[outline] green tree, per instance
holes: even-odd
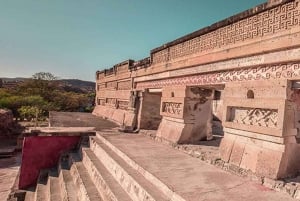
[[[26,119],[30,121],[35,118],[36,120],[40,117],[42,116],[42,110],[39,108],[35,106],[21,106],[18,110],[18,111],[20,115],[21,119]]]
[[[40,72],[36,73],[33,75],[32,76],[33,79],[36,80],[41,80],[50,81],[57,80],[57,77],[52,74],[48,72]]]
[[[28,119],[39,117],[48,116],[48,112],[52,110],[57,111],[85,111],[89,112],[92,110],[94,101],[95,93],[86,93],[79,88],[75,88],[69,91],[62,82],[57,80],[57,79],[53,74],[45,72],[40,72],[33,75],[31,79],[28,79],[22,84],[13,90],[0,89],[0,108],[6,108],[11,109],[15,117],[20,117]]]
[[[34,74],[31,79],[26,80],[19,88],[19,92],[26,95],[37,95],[41,96],[46,100],[51,100],[51,96],[53,91],[57,89],[58,89],[58,83],[56,80],[57,78],[53,75],[51,73],[45,72],[40,72],[35,74]]]

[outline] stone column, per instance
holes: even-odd
[[[224,101],[223,124],[225,134],[220,147],[220,153],[223,160],[235,166],[245,169],[250,170],[258,175],[275,179],[289,176],[294,174],[299,170],[300,160],[295,157],[300,150],[296,140],[297,130],[295,127],[295,103],[291,101],[291,85],[290,81],[284,80],[276,80],[272,81],[269,80],[265,81],[232,82],[226,84]]]
[[[160,112],[163,118],[161,122],[156,136],[170,142],[175,143],[194,143],[200,140],[212,139],[211,127],[212,113],[212,108],[213,90],[204,88],[196,87],[191,87],[181,86],[179,87],[169,87],[163,88],[161,104],[161,108]]]

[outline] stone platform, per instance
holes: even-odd
[[[135,166],[146,178],[148,174],[149,179],[157,183],[158,186],[163,184],[176,194],[185,200],[286,200],[292,200],[289,196],[278,193],[248,179],[239,177],[219,169],[171,148],[157,142],[155,142],[142,135],[118,134],[115,135],[102,133],[98,133],[98,138],[102,139],[113,150],[128,157],[126,162],[130,164],[134,160]],[[160,182],[155,181],[156,179]]]
[[[280,192],[274,191],[256,182],[229,173],[163,144],[152,140],[150,138],[140,134],[121,134],[115,129],[107,129],[97,133],[96,137],[90,137],[90,145],[82,145],[81,149],[76,152],[71,152],[62,156],[57,167],[45,170],[40,173],[38,183],[34,190],[26,192],[25,201],[52,200],[113,200],[117,201],[132,200],[138,201],[143,200],[154,200],[158,201],[167,200],[182,201],[187,200],[191,201],[196,200],[270,200],[274,201],[285,200],[295,200],[288,195]]]
[[[255,200],[295,200],[288,195],[282,192],[277,192],[266,187],[248,178],[239,177],[205,162],[180,151],[173,147],[152,139],[144,134],[128,134],[120,133],[116,127],[112,126],[111,128],[104,128],[97,131],[97,135],[89,138],[91,142],[82,144],[78,150],[74,150],[61,156],[58,163],[55,167],[41,171],[39,177],[37,185],[26,193],[25,201],[52,200],[106,200],[123,201],[130,200],[139,201],[143,200],[148,201],[160,201],[164,200],[183,201],[187,200],[191,201],[196,200]],[[211,142],[198,145],[179,145],[189,148],[198,149],[205,153],[205,149],[210,150],[213,157],[217,157],[217,144]],[[62,114],[66,120],[73,117],[74,113],[68,117],[68,115]],[[88,119],[95,118],[90,115]],[[70,125],[64,122],[64,126]],[[88,117],[88,113],[84,116]]]

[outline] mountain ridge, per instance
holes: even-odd
[[[95,88],[95,82],[90,81],[86,81],[78,79],[59,79],[55,80],[58,81],[60,86],[66,89],[67,90],[74,91],[74,89],[80,89],[80,91],[85,92],[94,92]],[[4,77],[0,77],[0,81],[1,79],[3,83],[16,82],[23,82],[30,79],[32,78],[18,77],[12,78]]]

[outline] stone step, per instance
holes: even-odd
[[[24,201],[34,201],[35,199],[35,191],[28,191],[30,190],[26,191],[25,197]]]
[[[82,158],[83,163],[88,171],[94,183],[102,197],[104,201],[130,201],[132,200],[129,196],[115,179],[104,166],[93,152],[88,148],[82,148],[82,154],[83,160]]]
[[[88,172],[81,161],[80,162],[80,158],[77,153],[76,155],[75,153],[70,153],[70,163],[71,161],[70,173],[73,179],[74,184],[78,190],[77,191],[77,199],[81,201],[99,201],[103,200],[100,195]]]
[[[97,131],[97,136],[93,138],[99,142],[101,142],[104,144],[117,155],[125,161],[132,168],[138,172],[146,179],[152,184],[162,191],[164,195],[166,195],[167,196],[169,200],[184,201],[186,200],[183,198],[171,189],[165,184],[155,176],[142,167],[128,156],[111,143],[103,136],[98,132]]]
[[[50,186],[48,182],[48,170],[41,170],[39,175],[36,187],[35,194],[35,201],[48,201],[50,200],[49,191]]]
[[[136,201],[145,200],[158,201],[171,200],[169,196],[168,198],[158,187],[154,185],[150,182],[141,174],[135,169],[130,166],[127,161],[124,160],[118,155],[113,151],[97,137],[93,137],[95,138],[91,138],[91,148],[100,161],[101,161],[106,168],[114,177],[128,194],[132,200]]]
[[[61,194],[62,200],[65,201],[77,201],[77,190],[73,182],[73,180],[69,170],[66,164],[61,164],[65,162],[63,162],[61,161],[59,165],[59,183]]]
[[[50,184],[49,193],[50,197],[50,201],[62,201],[62,197],[60,188],[58,174],[56,169],[52,170],[50,170],[49,173],[48,181]]]

